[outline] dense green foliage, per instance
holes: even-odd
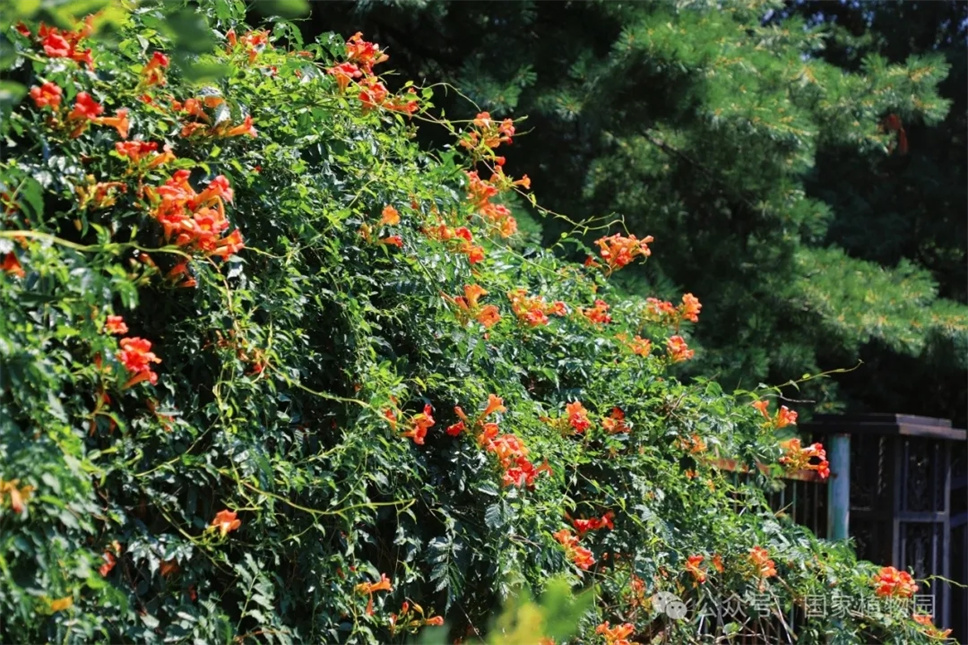
[[[23,26],[3,26],[4,72],[0,184],[0,640],[17,642],[395,642],[444,619],[451,639],[518,633],[616,645],[626,636],[680,644],[772,625],[805,643],[927,642],[929,628],[912,620],[904,576],[856,559],[845,545],[822,542],[764,502],[786,466],[819,472],[824,462],[786,443],[794,414],[752,392],[726,393],[712,380],[677,381],[700,305],[687,294],[679,306],[622,294],[617,269],[648,254],[643,241],[619,236],[590,249],[600,266],[566,262],[519,233],[497,199],[527,201],[527,180],[504,175],[493,148],[512,157],[513,124],[485,117],[457,124],[436,118],[431,90],[387,94],[371,69],[383,56],[365,41],[332,36],[304,45],[292,24],[275,19],[271,33],[246,30],[240,2],[223,0],[198,13],[163,2],[107,11],[89,27],[53,32],[28,11]],[[416,145],[417,124],[451,134],[450,143],[427,153]],[[496,625],[492,620],[519,589],[544,596],[542,613],[518,600]],[[661,591],[685,600],[684,616],[653,599]],[[805,262],[794,250],[775,249],[777,262]],[[720,468],[728,458],[750,471],[741,477]],[[844,609],[803,615],[820,604]],[[562,588],[591,592],[568,600]]]
[[[906,3],[872,2],[860,4],[801,3],[792,7],[812,22],[823,21],[831,35],[821,55],[836,65],[856,71],[866,56],[877,54],[894,63],[903,63],[910,55],[942,57],[949,71],[937,89],[951,104],[943,122],[931,125],[915,120],[901,123],[909,151],[868,160],[840,147],[823,150],[807,183],[807,191],[832,204],[833,216],[827,238],[852,256],[892,267],[905,261],[929,270],[941,297],[963,303],[968,302],[968,217],[968,193],[964,179],[968,170],[968,27],[968,4],[961,2]],[[956,427],[968,427],[968,396],[963,369],[965,350],[936,335],[929,339],[921,353],[885,351],[880,340],[862,348],[860,356],[869,366],[843,377],[847,391],[875,410],[905,409],[956,420]]]
[[[533,178],[541,204],[585,223],[591,240],[614,218],[655,235],[656,260],[628,277],[625,288],[634,293],[692,291],[706,304],[707,319],[695,337],[704,349],[693,370],[727,384],[782,383],[808,373],[863,364],[856,371],[806,385],[798,398],[810,401],[800,412],[839,410],[900,412],[952,418],[963,426],[968,408],[968,328],[965,211],[965,30],[968,8],[961,2],[697,2],[359,2],[330,5],[316,13],[317,28],[363,29],[386,46],[408,78],[446,80],[496,116],[527,114],[530,133],[510,163]],[[573,228],[561,219],[542,219],[546,245]],[[463,98],[452,93],[442,106],[457,117],[472,114]]]

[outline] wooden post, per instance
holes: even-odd
[[[828,540],[847,540],[848,534],[850,507],[850,436],[846,434],[835,434],[830,437],[827,451],[830,473],[828,488]]]

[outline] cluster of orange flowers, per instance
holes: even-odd
[[[682,303],[679,308],[679,312],[682,318],[693,323],[698,323],[698,317],[702,306],[698,298],[690,293],[685,293],[682,298]]]
[[[625,422],[625,412],[617,406],[612,408],[609,416],[602,419],[602,427],[610,434],[615,434],[626,433],[631,430],[630,426]]]
[[[691,555],[693,556],[688,556],[686,565],[684,567],[685,571],[689,572],[694,578],[697,583],[702,583],[706,581],[707,577],[706,570],[700,567],[704,559],[704,555]]]
[[[119,343],[121,348],[117,355],[118,360],[132,376],[124,385],[125,389],[147,380],[153,385],[157,383],[158,376],[152,369],[152,364],[162,362],[151,350],[151,342],[139,337],[121,338]],[[106,320],[105,331],[114,335],[125,335],[129,330],[122,316],[109,315]]]
[[[582,433],[590,427],[590,422],[588,418],[588,413],[581,402],[576,401],[565,405],[565,409],[568,425],[577,433]]]
[[[164,86],[167,82],[164,70],[168,68],[170,64],[169,58],[161,52],[155,51],[151,58],[141,71],[141,87],[144,88],[154,86]]]
[[[582,309],[582,314],[590,321],[595,324],[605,324],[610,323],[612,319],[610,314],[608,314],[609,306],[606,302],[598,298],[595,302],[593,307],[585,309]]]
[[[769,553],[764,547],[755,546],[750,549],[749,556],[749,560],[754,568],[754,572],[760,579],[760,592],[765,588],[765,580],[770,577],[776,576],[775,562],[769,558]]]
[[[760,579],[760,591],[764,588],[765,580],[777,574],[774,561],[770,559],[768,550],[762,547],[755,546],[750,549],[748,556],[748,561],[754,575]],[[692,575],[696,584],[703,584],[708,578],[708,570],[702,566],[705,558],[702,554],[688,556],[683,570]],[[720,573],[724,572],[722,557],[718,554],[714,554],[711,560],[712,567]]]
[[[15,253],[11,251],[4,255],[2,261],[0,264],[0,270],[20,278],[24,278],[27,275]]]
[[[610,628],[610,623],[607,621],[596,627],[596,634],[602,635],[607,645],[632,645],[632,641],[627,638],[634,633],[634,625],[627,623]]]
[[[118,191],[126,193],[127,187],[124,182],[95,182],[93,175],[86,175],[87,183],[74,187],[78,197],[78,205],[81,210],[94,209],[103,209],[112,206],[116,203]]]
[[[666,324],[673,323],[678,318],[677,309],[670,301],[662,301],[653,297],[646,298],[646,305],[642,313],[643,318],[651,322],[656,322]]]
[[[483,446],[487,440],[497,436],[499,429],[498,424],[493,422],[487,422],[487,418],[493,414],[506,412],[506,408],[503,404],[503,399],[491,393],[484,409],[472,422],[460,406],[455,406],[454,411],[460,420],[446,429],[446,433],[451,436],[458,436],[469,426],[478,432],[478,442]]]
[[[588,417],[588,412],[580,401],[565,404],[565,414],[555,419],[547,417],[539,417],[543,422],[547,423],[564,435],[576,433],[580,434],[585,432],[591,426],[591,422]]]
[[[161,359],[151,352],[151,342],[140,337],[122,338],[119,343],[121,348],[117,355],[118,360],[123,364],[126,370],[132,374],[131,378],[124,385],[125,389],[147,380],[153,385],[157,383],[158,375],[151,368],[151,363],[160,363]]]
[[[359,91],[358,98],[362,102],[364,110],[370,110],[378,107],[407,114],[413,114],[420,108],[415,89],[410,88],[405,97],[392,96],[380,79],[373,74],[373,66],[388,60],[388,56],[376,44],[362,40],[362,32],[358,32],[349,38],[346,44],[347,61],[326,69],[328,74],[334,77],[341,91],[345,92],[353,83]]]
[[[931,615],[927,614],[921,614],[915,613],[912,617],[913,620],[920,625],[926,628],[925,633],[929,638],[941,641],[945,641],[951,633],[952,629],[948,629],[942,630],[934,626]]]
[[[239,136],[257,137],[258,133],[253,124],[253,119],[251,115],[246,115],[241,124],[233,125],[227,120],[219,121],[212,125],[213,120],[206,110],[215,108],[226,102],[219,96],[212,95],[199,98],[188,98],[184,102],[171,98],[171,107],[173,111],[180,114],[186,119],[179,135],[185,138],[197,135],[204,136],[229,138]]]
[[[56,110],[60,105],[63,94],[62,89],[54,83],[47,81],[40,86],[35,86],[31,87],[29,94],[38,109],[49,107]]]
[[[73,108],[65,115],[60,114],[60,106],[64,91],[54,83],[46,80],[42,85],[30,87],[30,96],[37,108],[49,108],[54,111],[53,125],[57,126],[61,123],[70,128],[70,136],[74,138],[79,137],[90,123],[109,126],[117,129],[119,137],[127,139],[131,123],[128,117],[129,109],[120,108],[113,117],[101,116],[105,109],[86,92],[78,92]],[[92,67],[94,62],[90,60],[91,50],[79,54],[75,49],[78,40],[91,32],[91,16],[89,16],[83,28],[75,32],[64,32],[41,25],[41,34],[44,44],[44,51],[53,58],[60,57],[82,59]],[[168,57],[156,51],[143,69],[140,87],[166,84],[164,71],[169,65]],[[151,102],[150,96],[146,102]]]
[[[472,232],[465,226],[451,227],[439,222],[438,226],[426,227],[422,230],[429,238],[448,243],[453,246],[455,251],[467,256],[471,265],[481,262],[485,258],[484,250],[481,246],[474,244]]]
[[[458,436],[469,427],[477,431],[477,443],[487,451],[495,455],[503,472],[502,481],[504,486],[533,487],[538,476],[542,473],[551,473],[550,467],[546,462],[540,466],[535,466],[528,458],[528,449],[519,438],[512,434],[500,434],[499,423],[486,421],[490,415],[507,411],[501,398],[491,394],[484,410],[472,421],[458,405],[453,409],[460,420],[446,429],[446,433],[451,436]]]
[[[667,354],[672,363],[684,361],[690,359],[694,356],[695,351],[688,348],[686,341],[680,335],[672,335],[667,341]]]
[[[562,301],[556,301],[551,304],[546,303],[542,296],[529,296],[524,288],[518,288],[507,293],[513,312],[520,321],[532,327],[547,325],[549,321],[548,315],[566,316],[567,312],[565,305]]]
[[[577,401],[566,404],[564,415],[554,418],[543,416],[538,418],[557,430],[563,435],[581,434],[591,427],[592,423],[582,403]],[[618,434],[630,432],[631,428],[626,422],[624,410],[616,406],[612,408],[608,416],[601,419],[601,427],[610,434]]]
[[[579,568],[585,571],[595,564],[595,560],[591,551],[579,545],[579,537],[575,535],[568,529],[563,529],[553,534],[556,540],[564,546],[567,557]]]
[[[93,25],[94,16],[90,15],[85,20],[81,27],[75,31],[61,30],[57,28],[49,27],[42,22],[38,31],[38,42],[42,47],[46,55],[51,58],[66,58],[86,65],[91,70],[95,69],[91,49],[81,51],[78,47],[81,40],[86,38],[94,32]],[[21,22],[16,25],[16,30],[26,38],[30,38],[32,34],[27,26]]]
[[[158,144],[154,142],[147,142],[139,140],[116,142],[115,147],[118,154],[127,160],[135,169],[143,171],[159,167],[176,159],[170,147],[166,146],[162,152],[158,154]]]
[[[647,298],[645,307],[641,314],[644,322],[655,323],[672,326],[676,333],[666,340],[666,355],[669,361],[673,363],[685,361],[694,357],[695,351],[689,348],[687,342],[678,332],[682,321],[698,322],[698,318],[701,307],[699,300],[691,293],[683,294],[682,303],[678,307],[667,301],[661,301],[655,298]],[[645,357],[651,353],[652,347],[652,342],[637,335],[629,341],[628,334],[616,334],[616,339],[623,344],[634,354]],[[604,311],[599,311],[593,320],[605,320]]]
[[[407,429],[399,435],[402,438],[410,438],[415,444],[420,445],[424,444],[427,432],[436,422],[432,415],[433,410],[431,405],[425,404],[422,412],[412,415],[407,422]],[[396,415],[392,410],[388,409],[383,413],[393,430],[397,430],[398,422]]]
[[[241,521],[237,519],[237,512],[224,509],[216,514],[211,523],[209,528],[212,530],[217,530],[223,538],[230,532],[238,529],[241,525]]]
[[[217,176],[201,194],[196,193],[188,183],[189,171],[180,169],[163,187],[144,189],[144,194],[152,204],[152,213],[164,227],[166,237],[179,246],[226,259],[243,247],[241,234],[237,230],[225,237],[221,235],[230,227],[224,212],[224,201],[231,201],[232,192],[225,177]],[[101,116],[104,108],[86,92],[79,92],[71,109],[65,113],[61,110],[62,90],[56,84],[45,82],[40,86],[31,87],[30,94],[36,108],[54,110],[53,126],[64,123],[72,137],[80,136],[91,123],[116,128],[121,139],[127,139],[130,126],[127,108],[119,109],[114,117]],[[204,108],[212,108],[224,102],[219,96],[200,99],[189,99],[183,103],[172,100],[173,108],[196,119],[182,128],[183,137],[205,130],[208,134],[230,136],[245,134],[256,136],[250,116],[241,126],[231,127],[226,121],[206,130],[210,119]],[[158,154],[158,143],[135,140],[116,142],[115,149],[139,174],[175,160],[175,156],[168,147]],[[107,208],[115,203],[117,191],[125,192],[126,186],[123,182],[97,182],[90,176],[88,183],[76,187],[80,208]],[[63,32],[42,27],[45,50],[50,56],[68,57],[79,39],[90,33],[91,20],[87,19],[86,26],[77,32]],[[122,342],[126,366],[140,378],[156,379],[150,369],[142,367],[151,343],[135,339]],[[165,84],[164,70],[170,65],[166,55],[156,51],[142,70],[140,88]],[[172,268],[167,277],[183,286],[194,286],[195,282],[187,273],[187,261]],[[15,257],[6,257],[4,269],[18,274],[23,271]],[[257,39],[242,40],[255,45]]]
[[[366,611],[367,615],[373,615],[373,593],[380,591],[392,591],[392,587],[390,581],[385,574],[381,574],[381,579],[374,583],[362,583],[357,585],[355,589],[357,593],[368,594],[369,598]]]
[[[334,77],[341,91],[346,91],[350,83],[354,79],[362,77],[363,73],[357,65],[349,62],[344,62],[327,69],[327,72]]]
[[[399,212],[396,208],[391,205],[386,205],[381,212],[380,226],[392,226],[399,225],[401,220]]]
[[[391,205],[386,205],[381,212],[381,218],[376,226],[380,227],[395,226],[399,225],[401,220],[399,212],[396,208]],[[395,246],[402,249],[404,245],[403,238],[399,235],[391,235],[378,239],[379,244]],[[368,242],[374,243],[373,227],[369,223],[364,223],[360,229],[361,236]]]
[[[494,162],[494,170],[489,180],[482,179],[476,170],[467,172],[468,182],[468,198],[477,213],[501,236],[507,238],[517,232],[517,223],[506,206],[489,201],[503,191],[517,187],[530,188],[530,180],[526,175],[518,180],[512,180],[503,172],[504,157],[494,155],[494,149],[504,143],[510,144],[515,131],[512,120],[507,118],[499,123],[491,118],[489,112],[481,112],[475,117],[467,131],[459,141],[460,145],[470,151],[475,162],[485,158]]]
[[[478,175],[477,171],[466,172],[469,180],[467,197],[478,214],[494,229],[504,238],[511,237],[517,230],[517,223],[510,211],[505,205],[491,203],[490,199],[498,195],[503,188],[518,185],[529,187],[531,182],[526,176],[519,180],[513,182],[504,175],[500,165],[489,181],[484,181]]]
[[[507,207],[500,204],[495,204],[491,200],[503,191],[517,187],[530,188],[530,179],[525,175],[520,179],[514,180],[505,174],[503,168],[505,161],[504,157],[495,155],[493,150],[503,143],[511,144],[514,133],[513,121],[506,119],[499,123],[493,120],[487,112],[481,112],[476,116],[468,130],[459,141],[460,145],[470,151],[474,163],[486,159],[494,162],[493,172],[489,180],[482,179],[476,170],[467,172],[468,182],[467,197],[474,210],[487,224],[489,228],[504,238],[514,235],[518,229],[516,221]]]
[[[70,130],[69,137],[78,138],[87,128],[92,123],[116,128],[120,137],[125,140],[129,135],[130,121],[128,117],[129,111],[126,107],[119,109],[114,117],[103,117],[104,108],[85,91],[79,92],[75,98],[75,104],[65,115],[61,109],[61,103],[63,92],[61,88],[52,82],[46,81],[40,86],[31,87],[29,94],[35,105],[39,109],[48,108],[55,112],[50,124],[55,127],[62,124]]]
[[[752,406],[760,412],[766,420],[766,424],[775,429],[780,429],[796,423],[797,419],[797,413],[788,409],[786,406],[781,406],[775,416],[771,417],[768,411],[769,405],[768,401],[764,400],[753,402]]]
[[[821,443],[815,443],[804,448],[797,437],[789,440],[781,442],[780,446],[787,452],[779,461],[789,471],[808,470],[814,470],[822,480],[830,476],[829,463],[826,458],[826,453]],[[815,458],[818,462],[812,462]]]
[[[882,568],[874,578],[873,583],[876,595],[882,597],[891,597],[908,598],[912,596],[917,592],[919,588],[910,574],[904,571],[900,571],[892,566],[887,566]]]
[[[108,550],[104,551],[102,555],[104,562],[98,569],[101,576],[106,577],[114,568],[117,562],[117,558],[121,553],[121,544],[117,541],[113,541]]]
[[[528,450],[520,440],[514,434],[505,434],[490,438],[485,438],[483,444],[486,450],[495,454],[503,470],[502,482],[504,486],[512,486],[532,488],[538,476],[543,472],[550,473],[551,469],[547,462],[537,467],[527,458]]]
[[[619,333],[614,337],[624,345],[634,354],[642,357],[646,357],[651,353],[652,345],[650,340],[641,338],[641,336],[635,335],[630,341],[627,334],[623,333]]]
[[[583,536],[585,532],[606,528],[610,530],[614,530],[614,512],[608,511],[599,518],[581,519],[572,520],[572,524],[577,532],[579,538]]]
[[[269,39],[269,33],[264,30],[249,31],[240,38],[236,34],[234,29],[230,29],[226,34],[226,38],[228,45],[228,52],[231,54],[241,45],[247,57],[248,62],[251,66],[255,61],[259,54],[267,48],[272,48]]]
[[[697,323],[699,314],[702,306],[698,298],[689,292],[682,296],[682,303],[678,307],[669,302],[650,297],[646,299],[646,305],[642,313],[643,319],[650,322],[674,326],[677,332],[681,321],[686,320],[693,323]]]
[[[346,52],[348,61],[359,64],[366,73],[372,73],[372,67],[377,64],[387,61],[389,57],[380,49],[378,45],[362,40],[362,32],[358,32],[349,38],[346,44]]]
[[[499,192],[519,187],[526,189],[530,189],[531,185],[531,179],[525,174],[519,179],[515,180],[504,173],[503,166],[505,162],[505,157],[495,157],[496,165],[490,179],[487,183],[496,188]]]
[[[426,626],[438,626],[443,625],[444,621],[443,616],[426,616],[422,607],[415,602],[412,605],[413,609],[411,612],[411,603],[405,600],[402,604],[399,614],[395,613],[391,613],[389,619],[391,635],[395,635],[397,631],[405,631],[414,632],[421,627]]]
[[[127,139],[130,127],[129,112],[127,108],[118,109],[114,117],[97,116],[103,112],[103,107],[98,104],[85,92],[81,92],[77,95],[75,106],[67,118],[68,123],[77,123],[70,137],[78,137],[84,130],[88,122],[103,126],[114,127],[121,139]]]
[[[499,122],[491,118],[490,113],[485,111],[477,114],[467,131],[459,141],[460,146],[472,151],[477,151],[482,148],[489,150],[499,147],[501,143],[511,144],[515,130],[512,119],[505,119]]]
[[[680,437],[677,441],[678,447],[683,450],[692,454],[700,454],[706,452],[707,448],[705,441],[697,434],[693,434],[687,437],[686,436]]]
[[[164,228],[166,238],[178,246],[199,251],[208,256],[218,256],[225,260],[244,247],[241,234],[237,229],[227,236],[221,236],[231,226],[225,215],[225,202],[233,200],[233,192],[227,179],[221,175],[215,177],[201,193],[197,193],[189,183],[190,171],[183,169],[177,171],[163,186],[156,188],[146,188],[145,193],[152,205],[151,213]]]
[[[33,486],[27,485],[21,486],[19,479],[7,481],[0,479],[0,503],[2,503],[5,497],[9,498],[10,507],[13,512],[17,514],[22,514],[26,507],[26,502],[31,496],[34,490]]]
[[[421,412],[410,417],[410,428],[400,436],[407,438],[411,438],[415,444],[423,445],[427,432],[436,422],[432,415],[432,408],[428,403]]]
[[[631,573],[628,587],[624,590],[622,595],[626,597],[626,601],[629,607],[633,609],[647,607],[651,604],[647,592],[647,587],[645,581],[633,573]]]
[[[601,238],[594,243],[599,246],[599,254],[605,263],[604,269],[607,276],[631,263],[637,257],[649,257],[652,253],[647,245],[655,240],[652,236],[647,236],[639,241],[634,234],[627,237],[618,234]],[[586,266],[599,266],[601,265],[590,256],[585,262]]]
[[[494,305],[481,305],[478,300],[489,293],[478,285],[464,285],[464,296],[444,297],[457,305],[459,318],[462,324],[473,318],[488,328],[497,323],[500,319],[499,309]]]

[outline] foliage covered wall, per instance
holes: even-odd
[[[854,560],[848,549],[820,541],[763,502],[784,469],[825,476],[823,449],[793,440],[794,414],[767,392],[727,395],[713,382],[679,383],[675,371],[692,358],[691,333],[706,311],[691,293],[667,301],[623,295],[612,285],[621,270],[650,256],[649,237],[602,236],[585,265],[562,261],[519,235],[506,199],[528,200],[529,178],[505,175],[503,155],[513,156],[517,124],[480,114],[464,123],[437,119],[430,90],[388,91],[378,72],[387,56],[359,36],[303,44],[291,24],[275,20],[272,31],[250,31],[240,20],[242,3],[218,1],[201,13],[172,3],[144,3],[128,11],[113,6],[79,25],[54,9],[4,29],[0,246],[0,639],[15,642],[399,642],[442,623],[450,639],[502,638],[514,625],[492,622],[510,597],[564,588],[590,593],[559,604],[565,616],[531,612],[527,638],[616,645],[649,638],[679,643],[741,630],[740,618],[703,619],[701,610],[729,603],[739,617],[805,615],[794,629],[801,642],[922,642],[936,631],[908,602],[916,586],[905,573]],[[414,142],[417,126],[451,132],[451,145],[425,153]],[[806,617],[809,602],[851,608]],[[681,598],[687,613],[670,612],[659,591]],[[719,467],[728,458],[750,472],[739,478]]]

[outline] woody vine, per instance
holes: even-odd
[[[661,241],[608,227],[581,243],[589,260],[574,264],[535,246],[511,212],[523,200],[541,211],[527,175],[512,175],[515,122],[480,113],[465,123],[434,116],[433,91],[404,84],[397,90],[375,70],[389,55],[359,34],[306,45],[287,22],[254,31],[243,25],[236,2],[218,2],[190,15],[212,38],[211,50],[179,60],[164,26],[174,9],[162,2],[90,17],[74,27],[21,23],[6,30],[17,56],[9,72],[26,90],[5,115],[0,187],[0,307],[0,610],[5,638],[19,640],[382,642],[437,628],[466,643],[486,638],[502,605],[522,587],[539,593],[552,579],[595,592],[596,601],[557,642],[625,644],[645,638],[698,643],[704,628],[697,612],[672,620],[648,600],[665,590],[693,605],[737,596],[752,617],[754,594],[769,594],[780,617],[833,588],[860,598],[910,598],[919,587],[908,574],[855,560],[849,549],[820,541],[764,502],[786,470],[822,479],[829,473],[822,445],[802,446],[793,432],[797,415],[771,390],[725,394],[714,382],[680,383],[676,365],[702,356],[687,338],[703,307],[690,292],[679,303],[618,295],[609,279],[624,267],[647,259]],[[823,642],[831,635],[922,643],[941,636],[928,618],[903,605],[872,602],[861,616],[811,618],[798,630],[803,642]],[[454,145],[427,153],[411,141],[417,125],[449,129]],[[722,459],[736,460],[754,473],[740,481],[721,469]],[[535,627],[535,643],[561,631],[550,623]],[[108,16],[119,38],[102,41],[98,29]]]

